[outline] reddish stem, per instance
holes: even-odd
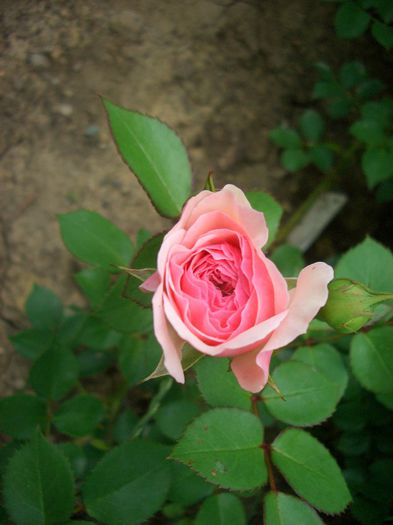
[[[271,460],[270,455],[270,451],[271,449],[269,444],[262,444],[261,447],[263,448],[264,452],[265,461],[267,466],[270,487],[273,492],[277,492],[277,488],[276,483],[274,476],[273,466]]]

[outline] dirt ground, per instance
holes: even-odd
[[[279,165],[276,149],[270,145],[266,133],[282,120],[291,121],[307,105],[314,78],[312,64],[321,59],[334,65],[352,57],[353,44],[336,40],[332,25],[335,6],[316,0],[253,0],[245,1],[205,0],[111,0],[56,0],[2,0],[0,8],[0,119],[0,395],[22,387],[24,365],[11,349],[6,336],[25,325],[23,305],[34,281],[53,288],[66,303],[81,301],[71,277],[75,264],[61,242],[55,215],[82,207],[100,212],[132,235],[146,223],[152,232],[166,225],[157,215],[134,178],[118,157],[109,135],[98,93],[118,103],[160,117],[179,133],[188,149],[195,177],[195,189],[199,189],[209,169],[213,169],[219,186],[229,181],[246,189],[263,189],[271,192],[289,210],[300,179],[286,173]]]

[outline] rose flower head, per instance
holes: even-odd
[[[187,202],[178,222],[165,236],[158,255],[157,271],[142,284],[142,289],[154,292],[153,300],[154,332],[164,352],[164,364],[169,373],[180,383],[184,383],[184,374],[181,363],[182,346],[187,342],[198,351],[210,356],[231,358],[231,368],[241,386],[251,392],[259,392],[268,380],[270,360],[273,351],[285,346],[307,330],[309,324],[328,299],[328,284],[333,278],[333,269],[321,261],[305,267],[299,274],[296,287],[289,290],[286,281],[273,262],[268,259],[261,250],[269,238],[264,214],[253,209],[242,191],[234,185],[227,185],[219,192],[202,191]]]

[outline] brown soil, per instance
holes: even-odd
[[[268,143],[267,132],[283,120],[293,120],[301,109],[309,104],[309,95],[314,78],[312,64],[321,59],[335,65],[351,57],[361,45],[338,41],[332,27],[334,5],[313,0],[252,0],[246,1],[206,0],[113,0],[109,2],[98,0],[34,0],[2,0],[0,47],[0,111],[2,123],[0,133],[0,395],[22,386],[23,364],[13,353],[6,336],[24,325],[23,305],[34,281],[52,287],[67,303],[81,300],[71,278],[76,265],[61,243],[55,214],[83,207],[102,213],[132,235],[143,225],[155,232],[164,226],[136,181],[118,157],[111,140],[97,93],[101,93],[115,102],[160,117],[180,134],[189,151],[195,177],[195,189],[199,189],[209,169],[215,170],[217,185],[232,182],[246,189],[260,188],[272,192],[288,210],[299,185],[299,178],[288,174],[279,166],[277,150]],[[361,53],[376,57],[379,50],[372,46]]]

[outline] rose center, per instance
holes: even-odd
[[[234,291],[235,287],[235,283],[227,277],[222,275],[220,269],[216,269],[209,275],[209,279],[215,287],[221,291],[222,296],[227,296],[231,295]]]

